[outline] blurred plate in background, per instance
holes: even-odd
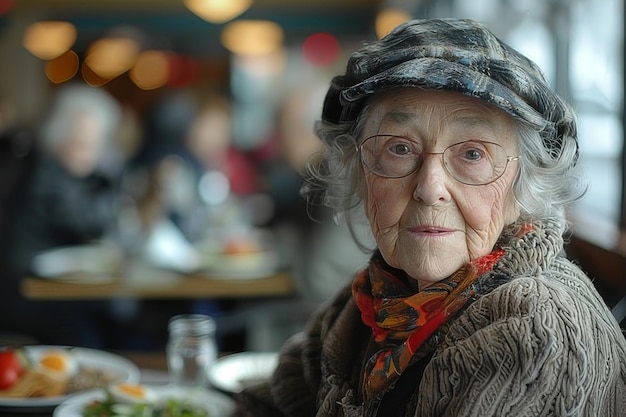
[[[34,273],[41,278],[62,280],[75,282],[98,283],[112,280],[119,271],[122,260],[122,252],[112,246],[105,244],[89,244],[91,245],[72,246],[56,248],[38,254],[34,257],[32,267]]]
[[[209,371],[209,381],[214,388],[230,393],[237,393],[242,391],[246,387],[257,384],[270,378],[277,366],[278,362],[278,353],[270,352],[243,352],[222,357],[215,362],[211,367]]]

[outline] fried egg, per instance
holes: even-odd
[[[153,390],[146,386],[141,384],[121,383],[117,384],[113,384],[109,386],[109,391],[113,400],[116,402],[124,404],[149,403],[154,403],[157,398],[156,394]]]
[[[56,380],[63,381],[68,380],[77,373],[79,367],[78,363],[71,353],[65,350],[59,349],[40,351],[33,360],[33,366],[35,370]]]

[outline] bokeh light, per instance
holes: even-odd
[[[141,53],[138,57],[135,64],[131,69],[129,73],[130,80],[141,89],[146,90],[155,89],[164,86],[168,80],[170,71],[168,66],[170,66],[168,57],[165,52],[156,50],[149,50]]]
[[[340,51],[339,43],[336,37],[328,33],[321,32],[312,34],[305,39],[302,46],[302,53],[306,60],[314,66],[321,67],[327,66],[335,62],[339,55]]]
[[[238,16],[248,9],[252,5],[252,0],[184,0],[186,7],[202,19],[212,23],[223,23],[232,19]]]
[[[400,24],[411,19],[411,15],[406,11],[402,9],[390,7],[391,8],[386,8],[380,11],[377,15],[375,23],[375,28],[376,34],[379,39],[383,37]]]
[[[58,57],[68,51],[73,45],[76,40],[77,35],[77,31],[74,25],[68,22],[62,21],[40,21],[30,25],[24,34],[22,41],[23,46],[31,53],[38,58],[45,60],[49,60]]]
[[[65,82],[73,78],[77,73],[79,69],[79,56],[72,50],[70,50],[58,57],[48,61],[45,66],[45,74],[52,83],[59,84]]]
[[[86,55],[85,62],[94,73],[105,79],[112,79],[127,71],[133,67],[139,54],[140,47],[134,39],[121,37],[117,38],[103,38],[93,43],[89,48]]]
[[[262,20],[237,20],[227,25],[223,30],[221,36],[221,42],[228,50],[235,54],[242,55],[261,55],[270,54],[280,49],[282,46],[284,35],[282,28],[274,22]]]

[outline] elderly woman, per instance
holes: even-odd
[[[626,416],[626,339],[585,273],[563,256],[563,236],[567,225],[564,209],[582,193],[574,169],[579,154],[573,113],[548,86],[536,65],[505,44],[479,24],[466,20],[417,20],[404,23],[383,39],[367,45],[351,57],[345,75],[333,79],[317,130],[327,149],[312,168],[308,191],[313,194],[323,188],[325,202],[342,215],[362,206],[377,244],[367,268],[355,276],[352,284],[317,312],[303,332],[290,339],[282,350],[278,368],[269,382],[246,390],[238,399],[241,416],[569,416]]]

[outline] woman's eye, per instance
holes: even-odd
[[[469,160],[474,161],[480,160],[482,158],[483,154],[482,152],[476,149],[468,149],[466,150],[465,150],[463,155],[465,159]]]
[[[392,144],[389,148],[390,152],[396,155],[407,155],[411,153],[411,149],[408,145],[404,144]]]

